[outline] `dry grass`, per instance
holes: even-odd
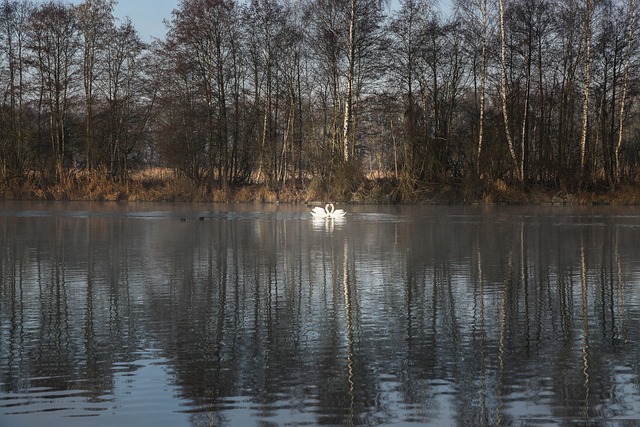
[[[525,194],[509,185],[501,179],[497,180],[486,184],[482,198],[482,202],[486,204],[516,204],[525,203],[527,199]]]
[[[640,204],[640,189],[636,186],[629,185],[625,185],[618,188],[614,193],[612,197],[612,202],[618,204],[636,205]]]
[[[551,203],[558,189],[538,188],[524,192],[501,180],[491,181],[472,180],[456,186],[434,183],[419,184],[406,175],[401,175],[398,180],[390,178],[366,178],[349,175],[350,170],[343,170],[341,178],[309,177],[305,182],[304,189],[297,189],[292,182],[277,191],[261,184],[222,188],[197,185],[167,168],[150,168],[133,172],[126,183],[113,178],[103,167],[89,171],[73,169],[59,172],[57,181],[39,172],[31,172],[22,177],[0,180],[0,199],[111,201],[238,202],[253,203],[296,203],[327,200],[361,203],[498,203],[503,204],[526,203]],[[563,193],[563,202],[569,204],[640,204],[640,185],[628,184],[619,187],[613,191]]]

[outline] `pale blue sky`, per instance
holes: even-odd
[[[171,11],[178,7],[179,0],[120,0],[114,11],[114,15],[119,18],[129,16],[142,38],[146,41],[150,41],[151,37],[164,38],[166,31],[163,20],[171,20]],[[436,4],[439,4],[441,10],[445,12],[450,9],[451,0],[436,0]],[[391,7],[397,7],[400,0],[391,0]]]
[[[164,38],[167,29],[162,21],[171,19],[171,13],[177,6],[180,0],[118,0],[114,10],[114,16],[119,19],[130,18],[134,26],[144,41],[151,41],[153,37],[160,38]],[[63,3],[80,4],[83,0],[62,0]],[[35,0],[36,3],[43,3],[48,0]]]
[[[164,38],[167,29],[162,21],[171,19],[171,13],[177,6],[180,0],[120,0],[116,6],[113,14],[118,18],[124,18],[128,16],[144,41],[151,41],[153,37],[158,38]]]
[[[143,40],[149,42],[154,38],[164,38],[167,29],[162,21],[171,19],[171,13],[178,5],[180,0],[119,0],[114,11],[114,17],[121,19],[129,17]],[[445,10],[452,0],[437,0],[436,4],[440,4],[441,10]],[[79,4],[83,0],[65,0],[70,3]],[[399,5],[399,0],[391,0],[392,7]],[[37,0],[38,4],[46,0]]]

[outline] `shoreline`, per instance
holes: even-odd
[[[214,188],[211,184],[198,186],[166,169],[138,171],[126,182],[118,182],[102,170],[83,172],[67,173],[56,182],[47,181],[33,176],[3,182],[0,186],[0,200],[29,201],[66,201],[195,202],[258,203],[321,204],[328,200],[335,203],[348,204],[381,204],[432,205],[436,204],[481,205],[640,205],[640,185],[634,183],[620,185],[613,190],[603,185],[596,190],[566,189],[538,186],[526,189],[511,186],[503,181],[487,182],[430,183],[407,189],[399,182],[391,178],[363,178],[355,188],[338,192],[329,190],[327,180],[308,180],[297,187],[290,183],[276,190],[264,184],[252,184],[223,188]]]
[[[71,201],[168,203],[246,203],[303,204],[308,206],[323,205],[328,200],[334,203],[348,204],[393,205],[532,205],[555,206],[571,205],[580,206],[592,205],[631,206],[640,206],[640,188],[626,187],[614,191],[604,192],[579,191],[574,193],[543,189],[535,189],[525,193],[487,194],[474,198],[468,198],[461,192],[447,191],[443,193],[432,192],[410,200],[393,200],[393,194],[376,194],[376,197],[364,197],[360,194],[348,200],[334,198],[329,195],[310,197],[305,190],[289,191],[273,191],[259,184],[225,190],[197,191],[161,191],[157,189],[147,192],[128,192],[124,189],[111,188],[107,191],[96,193],[62,192],[55,188],[39,190],[37,194],[8,194],[0,191],[0,200],[7,201]]]

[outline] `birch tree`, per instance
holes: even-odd
[[[347,69],[346,90],[344,106],[343,125],[343,158],[344,162],[348,162],[350,158],[350,140],[352,116],[353,92],[355,61],[355,48],[356,4],[356,0],[349,0],[348,28],[347,49]]]
[[[475,171],[478,176],[483,176],[482,161],[482,155],[485,143],[487,103],[487,96],[491,94],[487,90],[487,77],[490,30],[493,34],[493,29],[489,24],[495,21],[489,17],[491,9],[488,0],[455,0],[455,8],[460,11],[465,24],[461,31],[464,38],[464,47],[471,59],[472,69],[474,102],[477,107],[477,116],[472,124],[478,128],[474,155],[475,159]]]
[[[585,7],[583,21],[583,32],[582,36],[583,52],[583,59],[582,63],[583,73],[583,89],[582,112],[582,121],[580,141],[580,171],[581,175],[580,180],[584,179],[587,147],[588,129],[590,85],[591,81],[590,69],[591,55],[591,32],[593,9],[593,0],[585,0]]]
[[[479,114],[479,127],[477,152],[476,171],[480,177],[481,175],[481,162],[480,164],[484,135],[484,119],[485,107],[486,85],[487,55],[487,23],[488,19],[487,0],[482,0],[481,10],[482,18],[481,56],[481,67],[480,76],[481,80]]]
[[[338,157],[340,163],[352,161],[355,153],[354,139],[357,131],[358,101],[365,84],[375,78],[375,64],[380,54],[379,48],[383,1],[379,0],[321,0],[317,2],[310,2],[307,11],[311,18],[311,40],[316,41],[312,46],[317,60],[316,65],[326,82],[329,112],[326,119],[330,150]]]
[[[615,168],[615,177],[616,183],[620,183],[621,177],[620,150],[622,145],[624,124],[625,109],[625,105],[627,101],[627,97],[629,82],[629,73],[631,58],[631,54],[635,30],[635,18],[636,14],[635,7],[635,0],[630,0],[628,12],[628,22],[627,41],[625,57],[623,81],[622,93],[620,103],[618,138],[615,148],[614,166]]]
[[[510,126],[509,115],[507,101],[507,89],[506,66],[506,46],[505,21],[504,0],[499,0],[500,18],[500,28],[501,50],[500,58],[501,68],[501,91],[500,91],[502,106],[502,112],[506,138],[511,159],[516,170],[516,175],[522,183],[524,180],[523,172],[519,167]]]

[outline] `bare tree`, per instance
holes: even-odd
[[[301,70],[304,52],[304,35],[300,4],[296,2],[285,4],[285,15],[289,17],[283,24],[283,29],[281,51],[281,57],[278,63],[279,75],[282,81],[283,112],[281,157],[277,175],[277,179],[282,189],[289,179],[295,181],[297,173],[299,182],[302,177],[301,171],[297,170],[300,166],[301,159],[302,125],[303,118],[302,103]]]
[[[349,140],[351,128],[353,97],[354,72],[355,68],[355,38],[356,0],[349,0],[348,28],[347,51],[347,71],[346,86],[343,122],[343,161],[349,162],[350,153]]]
[[[258,142],[259,157],[258,176],[271,187],[276,187],[279,182],[282,170],[281,165],[284,142],[282,138],[284,131],[281,121],[283,112],[282,104],[283,90],[286,86],[282,67],[287,57],[287,52],[292,41],[289,37],[288,30],[292,28],[287,18],[291,12],[284,4],[275,0],[253,0],[245,11],[245,22],[248,26],[249,40],[248,48],[252,59],[251,63],[253,79],[255,121],[260,132],[255,135]],[[285,94],[285,98],[290,97]]]
[[[113,27],[109,33],[110,42],[106,51],[104,63],[106,69],[105,96],[108,127],[105,132],[107,139],[109,171],[114,175],[125,182],[127,178],[129,158],[140,132],[135,123],[145,119],[138,117],[139,113],[136,106],[143,97],[139,88],[139,78],[143,73],[141,56],[145,47],[131,22],[127,20],[118,27]]]
[[[506,57],[505,12],[504,0],[499,0],[500,12],[500,27],[501,49],[500,61],[501,67],[501,97],[503,118],[504,122],[505,134],[511,159],[516,170],[516,174],[521,183],[524,180],[523,173],[520,169],[514,147],[513,139],[510,127],[509,116],[509,112],[507,102],[507,90],[506,67]]]
[[[420,124],[422,111],[419,100],[421,96],[419,86],[420,75],[422,67],[420,63],[424,53],[424,48],[426,41],[427,23],[434,13],[431,0],[406,0],[401,3],[401,7],[392,18],[388,30],[392,39],[389,51],[390,63],[389,72],[390,84],[397,82],[404,109],[404,135],[401,154],[404,172],[410,177],[415,178],[420,160],[418,150],[425,132],[420,130]],[[396,90],[392,86],[389,90]]]
[[[413,200],[419,189],[434,183],[475,183],[469,194],[495,190],[464,178],[488,177],[523,189],[536,184],[573,188],[606,179],[612,188],[634,172],[640,161],[634,154],[638,95],[635,67],[640,59],[637,49],[637,2],[633,0],[455,0],[455,13],[445,18],[435,10],[435,0],[402,0],[385,22],[385,0],[181,0],[168,23],[166,40],[157,40],[150,55],[129,21],[118,24],[112,13],[116,0],[83,0],[75,7],[54,0],[34,6],[26,0],[0,0],[0,172],[4,181],[33,167],[59,175],[74,164],[105,165],[114,179],[126,180],[133,160],[139,156],[146,129],[154,129],[158,150],[147,157],[175,168],[205,192],[257,180],[276,192],[309,179],[316,194],[345,199],[360,194],[366,166],[380,177],[396,177],[401,200]],[[156,103],[152,122],[148,110]]]
[[[581,180],[584,179],[586,158],[588,131],[589,105],[590,89],[591,77],[590,73],[591,51],[591,42],[593,6],[593,0],[585,0],[585,7],[583,21],[583,31],[582,35],[583,51],[583,59],[582,63],[583,71],[583,90],[582,113],[582,123],[580,141],[580,164]]]
[[[487,54],[487,23],[488,19],[487,0],[482,0],[482,21],[481,54],[481,84],[480,95],[479,118],[479,123],[478,144],[477,153],[476,170],[479,176],[481,175],[481,165],[480,161],[484,136],[484,121],[485,108],[486,86]]]
[[[555,136],[549,137],[556,140],[555,148],[549,148],[553,153],[553,173],[559,182],[567,185],[575,178],[576,172],[579,168],[579,159],[573,155],[577,147],[580,131],[576,122],[576,116],[580,115],[576,110],[576,106],[579,102],[578,83],[576,82],[580,63],[580,21],[579,10],[577,4],[578,0],[555,3],[554,13],[549,14],[554,17],[553,30],[556,41],[549,50],[548,55],[557,59],[550,59],[550,68],[557,62],[558,73],[557,77],[551,75],[551,80],[547,80],[551,86],[551,96],[557,107],[551,106],[550,111],[555,111],[557,122],[555,126]],[[558,83],[554,84],[555,79]]]
[[[327,86],[331,107],[326,119],[331,149],[339,158],[343,164],[353,159],[355,151],[354,138],[357,132],[356,119],[358,115],[358,99],[366,82],[375,78],[374,65],[379,54],[379,47],[383,1],[347,0],[323,0],[318,2],[310,2],[307,13],[312,17],[311,37],[319,71],[322,72]]]
[[[632,42],[633,44],[635,29],[635,18],[636,14],[635,7],[635,0],[630,0],[628,12],[628,23],[627,42],[624,67],[623,85],[620,106],[619,118],[618,139],[615,148],[615,156],[614,160],[615,170],[615,177],[616,183],[620,183],[621,177],[620,152],[622,144],[625,113],[625,105],[627,101],[627,97],[629,82],[629,72],[631,60]]]
[[[343,62],[342,55],[343,51],[342,44],[344,37],[344,27],[341,15],[343,11],[341,0],[321,0],[314,2],[309,2],[306,9],[309,37],[309,46],[312,50],[314,70],[317,75],[316,91],[322,117],[320,121],[322,128],[320,132],[323,136],[320,151],[330,152],[332,156],[338,153],[342,158],[344,150],[339,150],[340,131],[339,130],[340,114],[343,110],[341,94],[342,93],[341,68]],[[326,165],[329,159],[325,158],[316,163]]]
[[[454,3],[456,8],[460,12],[463,23],[461,27],[461,35],[464,41],[464,47],[467,51],[473,65],[471,70],[473,81],[473,88],[474,102],[477,106],[477,126],[474,119],[473,125],[477,127],[477,144],[475,151],[475,171],[478,176],[484,176],[484,171],[482,165],[482,156],[485,144],[487,107],[487,96],[492,94],[487,89],[487,72],[489,68],[489,56],[491,49],[489,43],[492,38],[493,27],[489,27],[491,23],[497,24],[497,20],[491,19],[490,14],[492,12],[491,5],[487,0],[459,0]]]
[[[231,21],[235,8],[235,2],[231,0],[182,0],[179,9],[174,11],[174,17],[170,25],[169,38],[179,56],[176,58],[192,68],[201,90],[201,99],[206,109],[206,119],[204,125],[206,129],[207,139],[206,143],[208,160],[208,169],[212,181],[217,178],[221,187],[226,187],[229,181],[229,135],[227,87],[229,70],[231,66],[231,45],[234,35]]]
[[[544,85],[541,74],[544,68],[542,64],[542,46],[550,28],[548,0],[515,1],[509,10],[510,22],[510,48],[512,61],[517,63],[512,67],[516,68],[512,91],[514,92],[511,110],[514,122],[520,120],[519,143],[514,144],[519,151],[519,168],[523,182],[527,181],[532,173],[532,165],[535,156],[539,156],[540,150],[536,145],[536,133],[542,137],[545,132],[545,126],[539,124],[546,110],[547,106],[543,99],[544,95],[541,91]],[[536,80],[536,66],[538,75]]]
[[[9,91],[2,94],[3,104],[0,113],[0,122],[2,126],[0,133],[0,177],[7,177],[21,174],[25,161],[27,149],[26,142],[28,133],[24,109],[26,91],[25,82],[27,67],[25,51],[26,53],[26,25],[33,7],[31,3],[12,0],[4,0],[0,5],[0,63],[4,62],[0,68],[6,71],[6,80],[0,78],[0,85]]]
[[[204,184],[204,176],[207,166],[207,144],[208,138],[206,126],[202,126],[203,116],[206,123],[206,108],[202,105],[200,78],[191,62],[192,58],[183,46],[177,43],[172,36],[165,41],[158,44],[154,51],[153,79],[157,88],[157,110],[155,122],[155,129],[158,151],[163,162],[198,186]]]
[[[73,84],[78,75],[79,67],[78,55],[80,44],[77,21],[70,7],[59,2],[52,2],[44,4],[35,10],[31,18],[29,28],[29,46],[34,56],[33,60],[40,82],[40,94],[48,119],[51,149],[52,166],[59,178],[65,162],[70,156],[70,148],[67,144],[67,116],[70,106],[71,92],[74,88]]]
[[[83,48],[82,73],[84,90],[85,110],[85,152],[87,169],[92,167],[92,151],[95,145],[94,138],[95,104],[96,100],[94,90],[96,83],[97,66],[101,59],[107,44],[107,36],[113,24],[114,19],[112,13],[116,0],[86,0],[72,10],[76,15],[82,36]]]

